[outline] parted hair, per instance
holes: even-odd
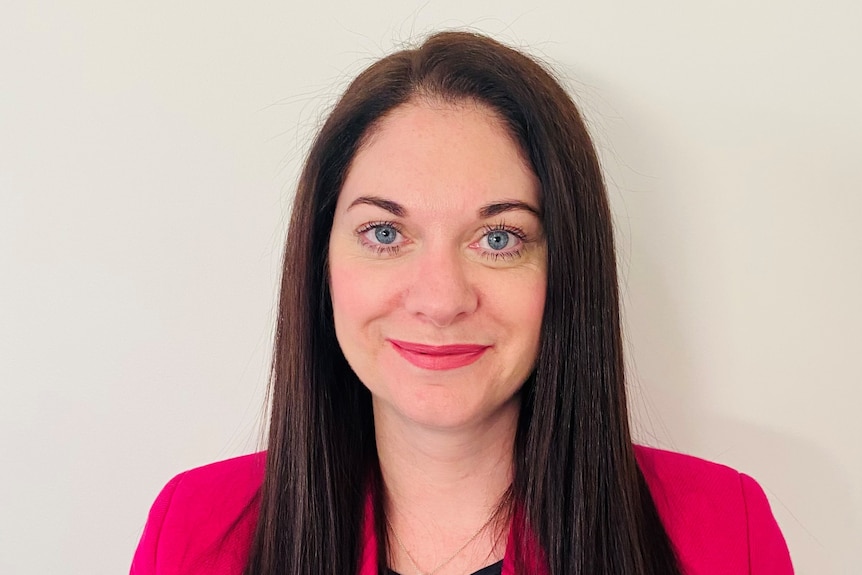
[[[563,87],[543,65],[527,55],[483,35],[469,32],[440,32],[429,37],[417,47],[398,51],[371,64],[347,87],[314,140],[299,180],[285,247],[270,389],[271,412],[265,477],[258,500],[260,509],[245,575],[344,575],[358,572],[364,502],[369,493],[379,501],[382,492],[370,394],[350,368],[336,340],[328,280],[328,244],[337,200],[353,158],[380,120],[397,107],[421,98],[481,104],[499,116],[540,181],[541,217],[547,244],[547,288],[536,367],[520,390],[521,404],[514,448],[514,476],[511,495],[518,519],[539,545],[548,575],[671,575],[681,573],[675,554],[634,456],[627,410],[618,285],[611,214],[599,161],[581,114]],[[515,567],[518,575],[533,573],[532,556],[518,548]],[[381,505],[375,507],[380,557],[387,557]]]

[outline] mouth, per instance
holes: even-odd
[[[478,361],[490,346],[471,344],[459,344],[440,346],[435,346],[389,339],[388,341],[399,355],[415,366],[426,370],[448,370],[466,366]]]

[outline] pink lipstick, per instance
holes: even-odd
[[[440,346],[434,346],[389,339],[390,344],[406,360],[419,368],[431,370],[447,370],[467,366],[478,360],[490,346],[467,344],[460,344]]]

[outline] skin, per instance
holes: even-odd
[[[455,104],[418,99],[387,114],[353,160],[338,201],[329,246],[330,285],[337,338],[348,362],[372,395],[379,458],[387,492],[388,513],[394,529],[423,570],[431,570],[458,549],[485,522],[511,481],[511,457],[519,405],[518,392],[533,368],[537,356],[546,285],[546,251],[539,213],[540,198],[538,181],[500,119],[486,107],[468,102]],[[432,345],[477,344],[485,349],[472,364],[449,369],[418,367],[399,354],[392,340]],[[490,529],[436,574],[468,573],[503,557],[505,526]],[[416,571],[394,542],[392,566],[403,573]]]

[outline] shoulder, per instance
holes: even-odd
[[[739,472],[730,467],[693,456],[644,446],[636,445],[635,452],[639,465],[651,489],[654,484],[662,489],[683,490],[693,489],[697,491],[716,489],[720,491],[729,490],[734,493],[739,483]]]
[[[140,575],[204,572],[209,573],[241,573],[256,525],[259,490],[263,480],[265,465],[265,453],[261,452],[214,463],[181,473],[166,484],[154,502],[132,564],[131,574]]]
[[[262,483],[265,468],[266,452],[259,452],[212,463],[186,471],[176,476],[169,484],[173,484],[176,495],[194,495],[194,502],[198,501],[200,494],[209,494],[218,495],[228,500],[245,499],[247,495],[257,491]]]
[[[681,560],[691,573],[722,573],[783,574],[793,573],[785,541],[775,520],[763,490],[754,479],[730,467],[684,454],[640,446],[635,446],[635,454],[660,516]]]

